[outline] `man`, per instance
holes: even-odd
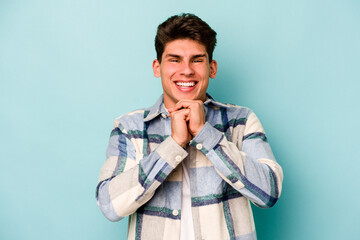
[[[217,71],[217,62],[211,58],[216,42],[216,33],[203,21],[193,14],[183,14],[171,17],[159,25],[155,41],[157,59],[153,61],[153,69],[155,77],[161,77],[163,94],[154,106],[129,113],[116,119],[107,151],[107,159],[102,168],[97,189],[97,203],[104,215],[111,221],[117,221],[129,215],[128,239],[187,239],[256,239],[255,228],[250,203],[265,208],[273,206],[280,196],[283,176],[281,167],[276,163],[261,125],[255,114],[247,108],[217,102],[206,94],[210,78],[215,78]]]

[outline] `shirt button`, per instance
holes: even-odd
[[[196,145],[196,149],[201,150],[202,148],[202,143],[201,145],[200,143]]]
[[[166,116],[163,112],[161,115],[163,118],[167,118],[167,114]]]
[[[178,210],[173,210],[172,212],[174,216],[178,216],[179,212]]]
[[[175,159],[178,163],[179,162],[182,160],[182,157],[179,155],[177,155]]]

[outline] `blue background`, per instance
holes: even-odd
[[[274,208],[266,210],[253,207],[259,240],[274,239],[359,239],[360,194],[357,177],[360,169],[359,149],[360,31],[360,3],[356,0],[315,0],[196,1],[192,0],[176,1],[124,1],[66,0],[58,1],[34,0],[30,1],[0,0],[0,175],[0,239],[126,239],[127,220],[112,223],[104,218],[95,203],[95,189],[100,170],[105,158],[105,152],[113,118],[132,110],[152,105],[162,92],[160,79],[153,77],[151,66],[155,53],[153,43],[157,25],[170,16],[182,12],[191,12],[198,15],[218,32],[218,44],[213,56],[219,63],[218,77],[210,82],[209,93],[217,100],[250,107],[256,112],[263,124],[276,157],[284,171],[283,195]]]

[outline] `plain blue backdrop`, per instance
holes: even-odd
[[[266,131],[275,155],[284,170],[283,196],[274,208],[265,210],[253,206],[259,240],[348,239],[359,239],[360,190],[357,184],[360,167],[359,155],[360,83],[360,3],[356,0],[308,0],[202,1],[186,0],[182,1],[158,0],[147,1],[43,0],[0,0],[0,240],[37,239],[126,239],[127,219],[113,224],[102,216],[95,203],[95,187],[104,158],[113,118],[132,110],[152,105],[162,92],[160,79],[153,77],[151,65],[155,57],[154,40],[157,25],[172,15],[184,12],[196,13],[218,32],[218,44],[213,55],[219,64],[218,76],[210,82],[209,92],[216,100],[250,107],[257,113]]]

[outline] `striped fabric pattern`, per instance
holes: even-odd
[[[280,197],[283,177],[282,169],[275,159],[262,126],[255,114],[248,108],[217,102],[208,95],[204,104],[206,115],[206,123],[204,127],[185,149],[179,146],[171,137],[171,119],[167,117],[162,95],[152,107],[131,112],[120,117],[115,120],[107,151],[107,159],[102,167],[96,192],[97,204],[105,216],[112,221],[117,221],[129,215],[128,239],[143,239],[147,240],[158,239],[179,239],[180,235],[182,172],[181,162],[188,157],[190,161],[190,177],[192,212],[196,239],[225,239],[250,240],[257,239],[250,201],[262,208],[272,207]]]

